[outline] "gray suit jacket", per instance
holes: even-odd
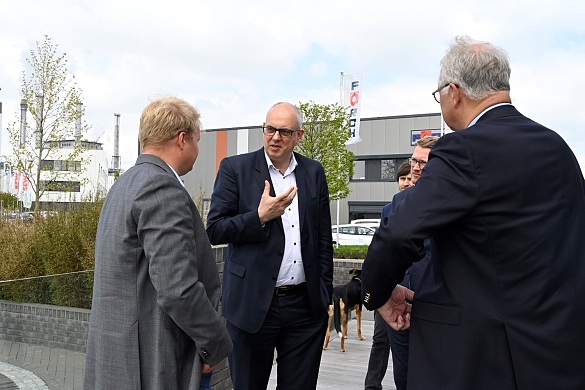
[[[135,166],[121,176],[109,191],[100,216],[95,249],[95,275],[91,316],[86,358],[84,385],[86,389],[198,389],[203,362],[214,366],[230,353],[232,345],[222,319],[217,312],[220,296],[220,284],[214,256],[198,211],[192,199],[166,163],[153,155],[140,155]]]

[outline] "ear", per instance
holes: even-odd
[[[297,142],[301,142],[302,140],[302,138],[304,134],[304,129],[300,129],[298,133],[297,134]]]
[[[451,96],[448,98],[452,99],[453,105],[454,108],[458,108],[462,103],[463,97],[464,95],[462,90],[460,87],[453,83],[451,83]]]
[[[183,149],[187,140],[187,135],[185,131],[181,131],[177,136],[176,140],[178,145],[181,149]]]

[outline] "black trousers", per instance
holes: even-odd
[[[383,318],[376,309],[374,312],[374,331],[372,339],[372,344],[364,386],[365,390],[382,390],[382,383],[387,369],[390,351],[389,334],[387,328],[387,324]]]
[[[393,365],[394,379],[397,390],[405,390],[407,386],[408,358],[409,352],[409,330],[396,331],[389,326],[387,326],[390,341]]]
[[[274,360],[274,350],[277,354],[277,386],[279,390],[312,390],[316,389],[318,375],[327,321],[327,317],[325,311],[321,318],[316,319],[313,315],[308,295],[306,288],[300,288],[289,294],[282,296],[274,295],[266,318],[260,330],[256,333],[252,334],[239,329],[228,321],[227,328],[233,343],[233,349],[229,359],[231,379],[235,390],[266,390]]]

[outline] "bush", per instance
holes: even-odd
[[[80,204],[75,208],[35,218],[34,223],[10,222],[0,221],[0,281],[28,278],[35,278],[31,280],[23,280],[7,283],[0,283],[0,299],[34,303],[45,303],[57,305],[77,307],[90,307],[93,282],[93,272],[69,273],[89,270],[93,270],[94,260],[95,236],[103,199],[98,199]],[[38,276],[65,274],[68,275],[38,278]]]
[[[334,253],[333,257],[340,259],[364,259],[367,253],[368,247],[367,245],[341,245],[338,247],[334,247]]]

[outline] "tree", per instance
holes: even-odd
[[[353,176],[354,168],[354,154],[346,148],[345,143],[350,138],[349,116],[345,108],[338,104],[322,105],[310,101],[309,103],[300,103],[300,108],[304,117],[303,127],[305,132],[301,142],[297,147],[297,151],[305,156],[320,161],[324,168],[330,193],[330,200],[345,199],[349,194],[349,179]]]
[[[66,53],[57,54],[57,45],[53,45],[50,38],[46,35],[43,43],[36,42],[36,51],[30,50],[30,57],[26,60],[30,73],[23,71],[22,80],[22,98],[21,111],[24,104],[32,118],[23,123],[18,119],[7,127],[13,148],[14,164],[17,168],[23,174],[35,195],[35,211],[39,209],[40,199],[45,191],[66,190],[71,180],[80,177],[85,165],[81,155],[83,149],[80,144],[81,135],[86,133],[89,128],[87,124],[80,122],[84,112],[81,102],[81,91],[76,85],[74,76],[69,75]],[[72,140],[72,147],[63,148],[63,140]],[[24,139],[20,133],[24,124]],[[79,132],[75,134],[76,121]]]

